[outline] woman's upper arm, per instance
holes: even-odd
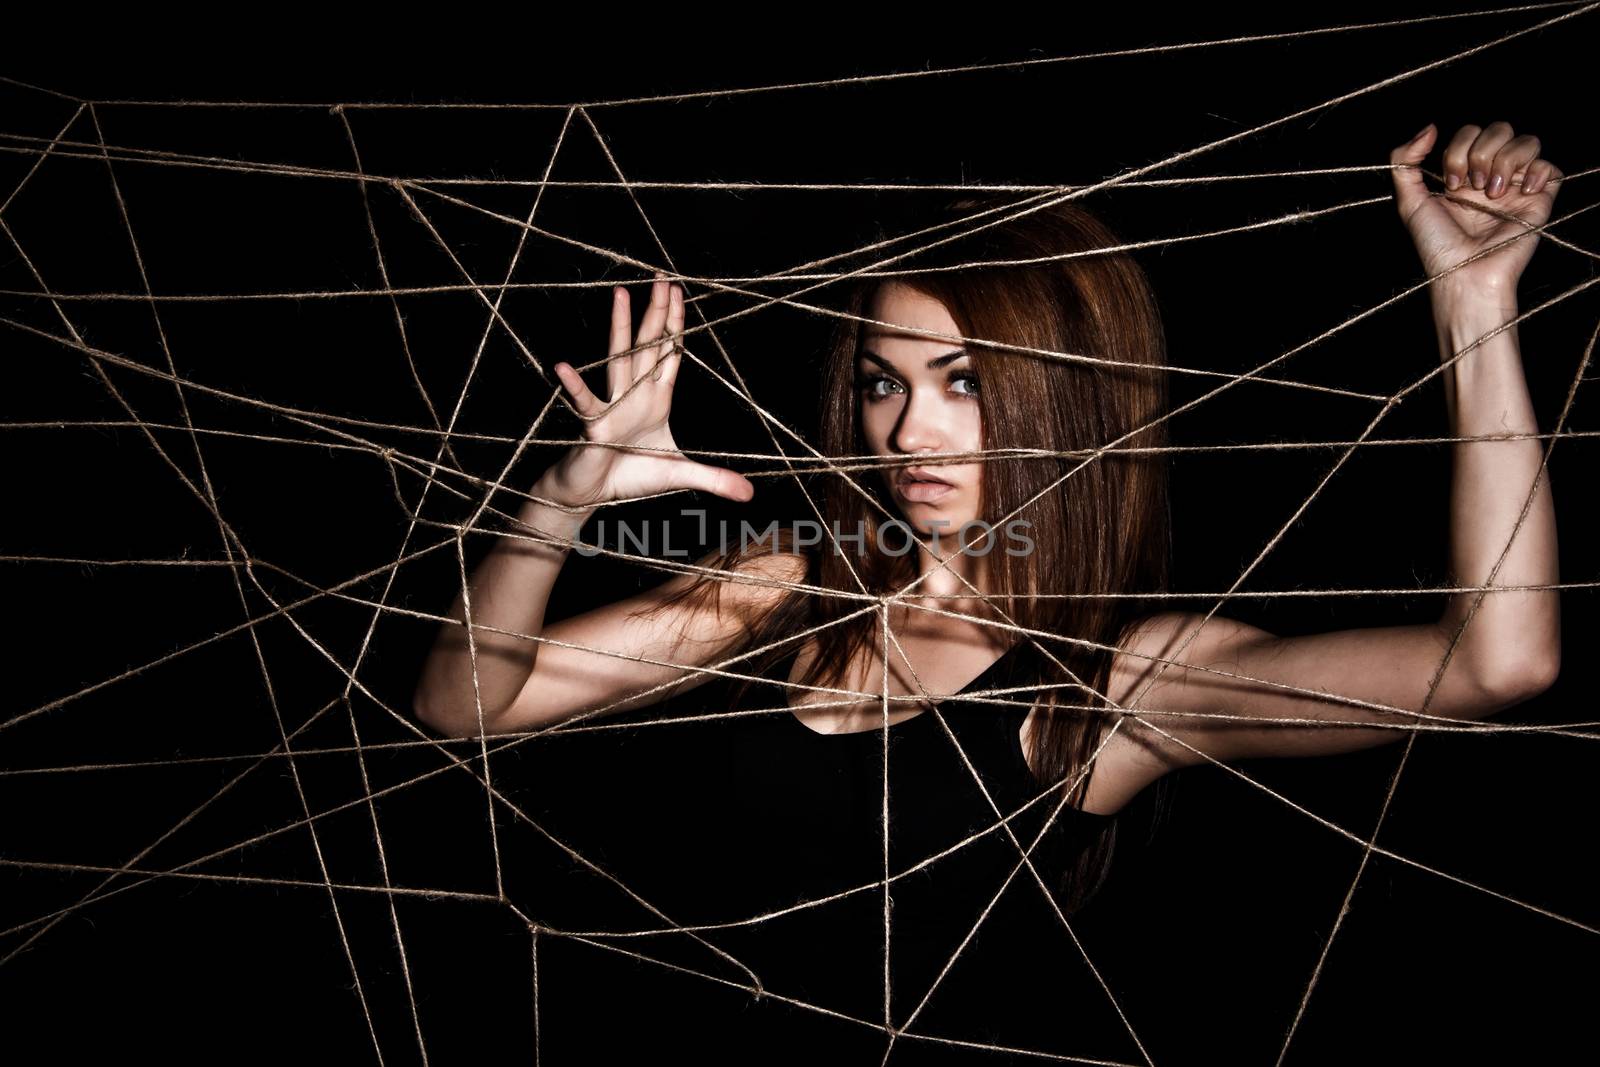
[[[1421,711],[1434,718],[1466,720],[1481,718],[1532,697],[1550,683],[1542,673],[1488,685],[1454,657],[1435,686],[1434,681],[1450,643],[1443,626],[1427,624],[1375,627],[1284,637],[1225,617],[1176,612],[1149,617],[1114,660],[1112,696],[1134,711],[1152,712],[1146,719],[1171,738],[1134,719],[1122,727],[1152,777],[1176,767],[1214,760],[1339,754],[1377,746],[1406,736],[1392,727],[1429,721],[1404,713]],[[1354,724],[1320,726],[1314,720]]]
[[[590,709],[605,708],[607,713],[649,705],[694,688],[716,675],[692,669],[734,653],[748,636],[748,622],[776,606],[791,585],[805,578],[805,558],[789,552],[752,556],[724,579],[719,602],[694,596],[663,608],[664,603],[696,581],[697,573],[681,574],[650,590],[544,626],[531,673],[513,703],[493,718],[492,733],[538,729]]]

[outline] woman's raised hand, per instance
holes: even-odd
[[[1483,127],[1468,124],[1460,128],[1443,151],[1442,172],[1447,190],[1440,196],[1430,195],[1421,173],[1413,168],[1425,159],[1436,142],[1437,128],[1431,123],[1416,138],[1391,152],[1397,208],[1415,243],[1429,277],[1438,276],[1477,253],[1517,235],[1527,235],[1447,275],[1442,282],[1449,290],[1514,306],[1517,284],[1538,240],[1538,234],[1528,234],[1528,226],[1542,226],[1550,217],[1563,172],[1540,156],[1541,142],[1530,134],[1517,135],[1509,124],[1500,120]]]
[[[552,476],[565,504],[590,507],[614,499],[646,496],[677,489],[698,489],[738,501],[749,501],[755,493],[750,481],[733,470],[701,464],[684,456],[674,442],[668,421],[676,376],[682,359],[677,341],[684,327],[683,289],[658,275],[636,337],[630,341],[632,318],[628,291],[614,286],[607,377],[608,401],[599,400],[569,363],[557,363],[554,369],[578,413],[584,417],[584,444],[577,445],[552,468]]]

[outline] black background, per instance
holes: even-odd
[[[442,766],[429,745],[269,759],[136,861],[132,861],[292,730],[301,749],[418,740],[400,721],[434,625],[394,612],[379,621],[347,704],[340,668],[358,657],[372,609],[326,596],[255,627],[270,693],[246,631],[80,694],[240,624],[245,615],[225,568],[4,563],[11,620],[8,720],[72,696],[3,730],[3,1040],[74,1058],[146,1047],[174,1062],[284,1055],[378,1059],[343,944],[354,959],[385,1064],[419,1060],[406,972],[431,1063],[528,1061],[535,1048],[530,936],[511,911],[478,901],[393,897],[409,965],[403,969],[384,893],[327,889],[301,807],[319,812],[317,846],[333,883],[384,885],[365,795]],[[628,178],[717,182],[1088,183],[1204,145],[1561,13],[1556,9],[1284,42],[588,110]],[[590,25],[337,30],[322,20],[219,26],[184,46],[149,28],[11,40],[3,74],[79,99],[283,102],[582,102],[1027,59],[1348,23],[1376,13],[1316,4],[1266,17],[1105,12],[1052,30],[905,19],[882,30],[803,9],[731,16],[595,16]],[[1370,857],[1287,1053],[1288,1063],[1543,1054],[1586,1045],[1597,955],[1585,740],[1531,733],[1417,740],[1381,830],[1379,845],[1522,904],[1380,857]],[[1238,777],[1207,767],[1177,776],[1172,814],[1141,844],[1149,803],[1129,807],[1130,840],[1113,882],[1075,927],[1154,1063],[1276,1061],[1361,860],[1360,847]],[[394,561],[421,482],[384,464],[373,445],[432,459],[434,437],[328,421],[323,431],[233,400],[186,392],[195,426],[287,441],[202,434],[206,470],[225,516],[260,565],[244,584],[251,617]],[[1161,301],[1174,364],[1240,374],[1417,282],[1421,268],[1392,207],[1377,203],[1294,225],[1141,251]],[[114,169],[151,286],[162,295],[373,289],[381,286],[356,182],[119,160]],[[1595,16],[1587,15],[1159,170],[1159,178],[1381,163],[1420,127],[1507,119],[1570,174],[1595,165],[1586,80]],[[167,350],[184,379],[293,408],[404,426],[430,426],[387,298],[309,298],[159,305]],[[8,428],[9,516],[0,553],[85,559],[222,559],[216,523],[136,428]],[[1445,578],[1449,452],[1434,444],[1358,451],[1242,589],[1425,588]],[[905,228],[933,193],[643,190],[638,200],[683,275],[760,274],[859,245],[879,226]],[[692,1044],[744,995],[723,985],[547,936],[538,956],[543,1063]],[[1226,590],[1342,453],[1322,449],[1180,454],[1174,461],[1179,590]],[[495,782],[552,833],[602,863],[626,836],[619,823],[671,782],[673,744],[624,753],[601,734],[524,745],[491,761]],[[348,110],[367,173],[412,178],[540,178],[564,110]],[[51,158],[3,215],[44,282],[62,294],[143,291],[104,162]],[[107,145],[349,172],[350,144],[329,109],[104,105],[94,109]],[[385,794],[375,803],[391,885],[493,895],[496,878],[482,787],[458,769]],[[1387,194],[1388,174],[1380,172],[1098,192],[1086,202],[1129,240],[1159,240]],[[370,185],[370,209],[395,286],[499,280],[518,240],[515,229],[424,192],[413,195],[461,263],[455,266],[390,187]],[[1172,422],[1176,444],[1349,440],[1375,415],[1373,401],[1268,385],[1240,385]],[[1428,371],[1437,351],[1421,293],[1280,365],[1281,377],[1387,396]],[[799,434],[810,434],[822,319],[774,307],[717,331],[760,401]],[[496,821],[508,897],[533,918],[625,928],[639,919],[503,807]],[[8,325],[6,421],[127,419],[82,352]],[[1363,839],[1373,832],[1400,746],[1348,757],[1241,764],[1250,778]],[[400,299],[416,374],[446,419],[486,324],[482,301],[457,292]],[[508,293],[503,317],[542,365],[603,356],[605,285]],[[493,329],[457,425],[475,434],[522,435],[549,390],[504,329]],[[1434,597],[1243,597],[1225,612],[1282,634],[1421,621],[1439,606]],[[1524,324],[1521,345],[1541,428],[1551,429],[1594,325],[1588,292]],[[545,191],[540,226],[656,263],[656,244],[626,192],[562,187]],[[0,83],[0,190],[10,193],[75,111],[74,100]],[[758,422],[702,373],[684,370],[673,425],[685,449],[771,450]],[[1592,444],[1576,437],[1552,457],[1565,581],[1593,579]],[[1564,593],[1564,673],[1555,687],[1497,722],[1586,721],[1593,591]],[[89,300],[60,305],[86,344],[151,368],[168,360],[146,303]],[[1105,1001],[1064,1004],[1051,1052],[1141,1061]],[[642,272],[552,240],[531,242],[516,281],[633,282]],[[573,558],[556,591],[553,616],[605,602],[656,579],[643,568]],[[438,614],[457,579],[449,547],[400,568],[388,604]],[[1592,276],[1593,259],[1545,242],[1522,282],[1527,309]],[[105,363],[104,372],[141,420],[182,426],[170,383]],[[1384,419],[1375,436],[1400,439],[1448,432],[1437,379]],[[592,130],[575,117],[551,177],[611,180]],[[761,479],[754,503],[673,502],[761,520],[805,514],[786,481]],[[435,187],[493,211],[525,218],[534,192],[526,187]],[[63,322],[44,299],[6,295],[4,318],[60,336]],[[499,473],[506,445],[465,441],[456,456],[475,475]],[[199,470],[186,433],[162,428],[154,437],[190,478]],[[0,265],[7,294],[39,286],[8,241]],[[79,902],[123,864],[168,878],[122,875],[40,935],[39,918]],[[435,489],[423,517],[459,521],[462,501]],[[527,486],[557,453],[535,448],[510,479]],[[1587,181],[1571,182],[1557,213],[1591,203]],[[1593,428],[1585,385],[1567,429]],[[1082,967],[1064,932],[1048,929],[1066,967]],[[709,295],[707,315],[732,314],[745,298]],[[1217,380],[1177,375],[1180,403]],[[346,590],[368,600],[383,595],[383,574]],[[1587,216],[1559,232],[1595,248]],[[118,761],[128,769],[17,773]],[[87,111],[65,137],[95,142]],[[421,527],[413,551],[444,536]]]

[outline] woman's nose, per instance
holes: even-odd
[[[939,449],[942,437],[938,414],[932,399],[926,396],[919,398],[913,394],[903,409],[894,433],[894,444],[899,451],[908,452]]]

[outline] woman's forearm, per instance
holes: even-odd
[[[471,575],[464,596],[458,592],[449,614],[453,622],[442,627],[423,669],[413,702],[418,718],[442,729],[447,722],[464,720],[476,727],[480,706],[485,726],[517,697],[533,669],[539,643],[495,630],[536,636],[542,631],[549,595],[570,550],[563,544],[547,544],[525,537],[503,536]],[[574,539],[594,508],[568,511],[529,499],[517,514],[521,523],[562,543]],[[563,495],[548,471],[533,487],[532,496],[560,501]],[[463,624],[469,605],[473,625],[471,648]]]
[[[1543,586],[1558,583],[1556,524],[1548,473],[1540,474],[1544,443],[1531,437],[1514,440],[1461,441],[1454,444],[1450,515],[1450,550],[1455,584],[1475,586],[1492,586]],[[1559,594],[1555,591],[1486,593],[1473,613],[1477,593],[1457,594],[1448,601],[1441,623],[1452,636],[1470,611],[1472,619],[1453,655],[1489,689],[1513,693],[1547,684],[1559,666]],[[1466,438],[1499,434],[1537,434],[1538,428],[1523,369],[1517,331],[1514,325],[1479,344],[1442,372],[1453,435]],[[1514,300],[1445,291],[1433,295],[1433,309],[1443,361],[1517,316]],[[1537,476],[1539,483],[1530,503],[1529,492]]]

